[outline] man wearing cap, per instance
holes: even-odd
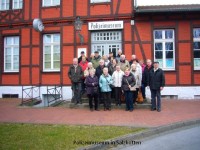
[[[95,53],[95,55],[93,59],[91,61],[93,65],[93,66],[95,69],[99,66],[99,62],[101,58],[101,56],[100,56],[98,51],[93,52]]]
[[[158,112],[162,111],[161,110],[161,92],[163,89],[165,85],[165,78],[163,70],[159,68],[159,62],[155,61],[153,65],[154,65],[154,68],[150,70],[148,82],[147,83],[150,88],[151,92],[152,105],[151,110],[153,111],[157,109]],[[156,101],[156,97],[157,99],[157,104]]]
[[[86,57],[87,62],[88,60],[89,59],[85,56],[85,52],[83,51],[81,51],[81,55],[78,59],[78,63],[80,63],[82,61],[82,57]]]

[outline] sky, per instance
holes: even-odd
[[[187,4],[200,4],[200,0],[134,0],[137,1],[137,5],[139,6],[150,5],[172,5]]]

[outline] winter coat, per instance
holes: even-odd
[[[95,75],[98,77],[98,80],[103,73],[103,68],[106,66],[98,66],[96,69]]]
[[[92,63],[94,68],[96,69],[99,65],[99,62],[101,58],[101,56],[96,57],[98,58],[94,57],[91,61]]]
[[[79,64],[82,68],[83,72],[87,69],[88,65],[88,62],[86,60],[85,62],[81,61]],[[83,74],[83,79],[85,79],[84,75]]]
[[[76,70],[74,65],[71,65],[68,72],[68,76],[70,79],[72,83],[82,82],[81,81],[83,75],[83,72],[81,66],[77,65]]]
[[[113,90],[110,88],[110,84],[113,84],[112,78],[108,73],[108,76],[104,76],[104,75],[105,74],[101,75],[99,81],[99,85],[101,89],[101,92],[109,92]]]
[[[141,81],[142,79],[138,70],[135,71],[131,70],[131,72],[134,76],[136,84],[135,85],[136,88],[140,88],[141,86]]]
[[[150,72],[153,68],[153,66],[150,66],[149,69],[147,65],[144,69],[144,72],[142,76],[142,82],[146,87],[147,85],[147,83],[149,79],[149,74]]]
[[[151,69],[149,75],[148,85],[150,86],[150,89],[157,90],[161,89],[160,88],[160,87],[164,87],[165,85],[165,78],[164,73],[162,69],[158,68],[155,72],[154,69]]]
[[[120,70],[121,71],[114,71],[114,73],[112,75],[113,85],[116,87],[121,87],[122,85],[122,80],[124,73],[124,72]]]
[[[89,94],[94,94],[94,87],[98,87],[99,83],[98,78],[97,76],[91,77],[90,75],[88,76],[87,76],[85,80],[86,88],[86,93]],[[94,82],[94,86],[93,84]]]
[[[125,91],[130,91],[130,89],[128,85],[131,85],[131,87],[134,87],[135,83],[135,79],[133,75],[132,74],[131,72],[129,75],[129,76],[124,75],[122,79],[122,90]],[[128,80],[128,84],[127,82]]]
[[[125,70],[127,67],[130,68],[129,62],[126,60],[122,61],[120,60],[118,64],[119,64],[122,71],[126,71]]]
[[[80,63],[82,61],[82,57],[81,55],[78,59],[78,63]],[[88,61],[89,61],[87,57],[86,59]]]

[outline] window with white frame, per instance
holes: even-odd
[[[4,72],[18,72],[19,70],[19,36],[13,36],[11,37],[5,37],[4,40]]]
[[[9,6],[10,4],[9,1],[11,0],[0,0],[0,10],[9,10]]]
[[[193,48],[194,62],[194,70],[200,70],[200,28],[194,28],[193,31]]]
[[[43,71],[60,71],[60,34],[46,34],[44,35],[43,36]]]
[[[12,4],[13,9],[22,9],[23,5],[23,0],[13,0],[13,6]]]
[[[111,0],[90,0],[90,3],[100,3],[107,2],[111,2]]]
[[[43,0],[43,7],[55,6],[60,5],[60,0]]]
[[[154,60],[159,62],[161,68],[165,70],[174,70],[175,68],[175,41],[174,30],[172,29],[165,29],[163,30],[154,30]]]

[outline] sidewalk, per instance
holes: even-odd
[[[148,109],[136,109],[132,112],[128,112],[123,109],[113,109],[110,111],[102,111],[104,110],[90,112],[89,109],[84,109],[82,108],[78,109],[74,109],[62,107],[37,108],[24,107],[20,107],[21,99],[0,99],[0,122],[19,123],[29,123],[52,124],[57,124],[80,125],[109,125],[122,126],[145,127],[157,127],[171,124],[179,122],[200,119],[200,100],[162,100],[162,112],[153,111],[153,112]]]

